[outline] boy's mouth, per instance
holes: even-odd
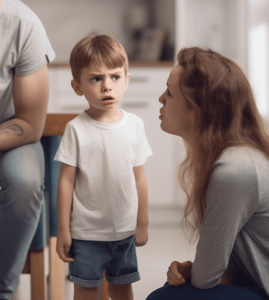
[[[108,97],[105,97],[101,100],[104,101],[109,101],[114,100],[114,98],[110,96],[106,96]]]

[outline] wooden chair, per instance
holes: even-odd
[[[31,276],[31,300],[46,300],[48,299],[47,294],[47,278],[45,262],[45,249],[39,250],[34,249],[30,249],[26,260],[24,268],[22,272],[24,274],[30,274]]]
[[[49,299],[54,300],[64,300],[64,263],[58,258],[55,250],[56,244],[56,239],[52,237],[50,245],[46,246],[46,248],[38,250],[39,249],[30,249],[28,254],[22,274],[31,274],[31,300],[45,300]],[[49,251],[49,271],[45,264],[46,262],[46,256]],[[48,280],[50,288],[49,291],[50,297],[48,297]]]
[[[64,300],[65,269],[64,264],[59,258],[56,252],[57,218],[56,202],[58,181],[60,170],[60,163],[53,160],[65,128],[67,122],[77,116],[76,114],[47,114],[46,123],[41,141],[44,149],[46,168],[45,180],[46,186],[46,203],[43,207],[38,227],[34,238],[28,253],[24,268],[22,273],[31,275],[31,300]],[[102,289],[102,300],[108,300],[108,284],[105,279]],[[49,268],[45,264],[45,259],[47,252],[49,255]],[[48,282],[49,284],[49,292],[48,289]]]

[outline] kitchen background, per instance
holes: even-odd
[[[75,0],[23,0],[42,20],[56,54],[56,60],[49,66],[50,88],[49,113],[81,113],[87,106],[86,100],[76,95],[70,87],[71,73],[68,64],[69,54],[75,43],[88,34],[108,34],[114,36],[123,44],[130,58],[130,66],[129,70],[131,77],[128,90],[125,94],[121,107],[140,116],[144,121],[148,138],[154,153],[148,160],[145,166],[149,189],[150,221],[150,240],[146,246],[137,250],[142,280],[134,285],[135,299],[143,300],[149,292],[163,284],[166,278],[165,274],[169,265],[172,260],[192,260],[195,254],[195,245],[191,246],[186,241],[180,228],[180,221],[185,198],[177,183],[177,167],[184,156],[184,147],[181,139],[167,134],[161,131],[158,118],[161,105],[158,101],[159,96],[166,90],[166,81],[175,62],[174,58],[181,47],[188,46],[199,46],[215,50],[237,61],[251,82],[260,112],[267,120],[269,115],[268,78],[269,69],[268,52],[269,0]],[[13,299],[28,299],[29,277],[22,275],[21,285]],[[72,285],[66,281],[66,299],[72,299]]]

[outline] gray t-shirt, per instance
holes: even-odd
[[[2,4],[0,8],[0,123],[14,117],[15,113],[13,101],[12,90],[13,75],[16,74],[22,76],[33,74],[55,58],[55,54],[51,46],[42,23],[39,19],[25,4],[18,0],[2,0]]]
[[[216,161],[210,180],[206,198],[206,208],[203,222],[201,226],[196,256],[192,268],[191,282],[195,287],[203,289],[209,289],[219,284],[222,275],[226,270],[233,275],[236,283],[240,281],[240,277],[244,278],[243,282],[249,284],[249,282],[264,289],[269,296],[269,160],[262,152],[246,147],[232,147],[225,150],[219,159]]]

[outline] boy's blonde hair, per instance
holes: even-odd
[[[128,58],[126,53],[123,47],[119,41],[112,37],[108,35],[91,35],[84,38],[77,43],[73,49],[70,56],[70,64],[73,77],[76,82],[80,83],[81,73],[82,69],[90,64],[97,66],[104,64],[107,68],[112,69],[124,67],[125,75],[126,76],[128,72]]]

